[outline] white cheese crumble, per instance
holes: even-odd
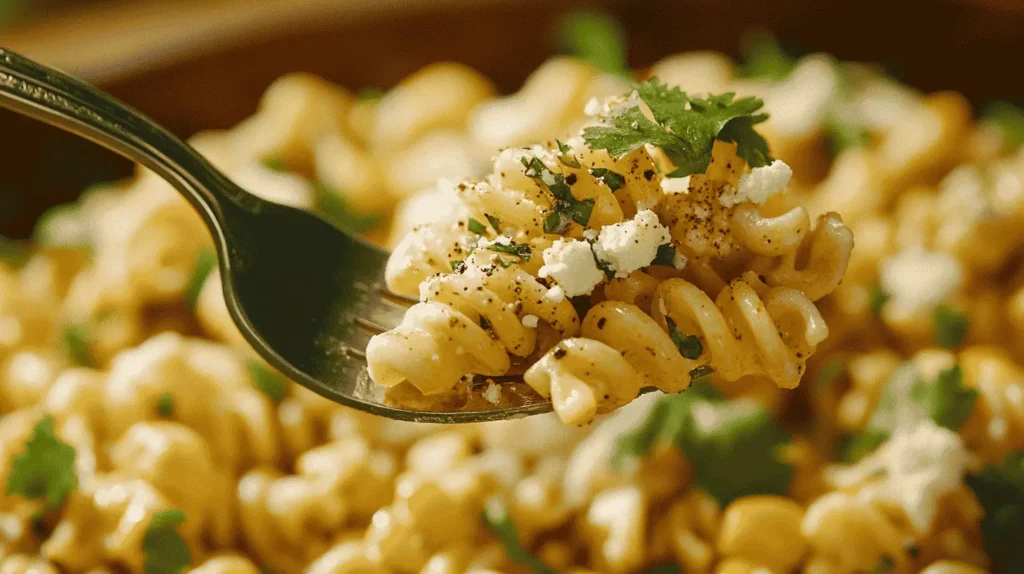
[[[792,176],[792,170],[786,163],[780,160],[775,160],[770,165],[754,168],[748,173],[743,174],[740,178],[738,187],[729,189],[719,197],[719,203],[726,207],[731,207],[743,202],[748,201],[761,206],[772,196],[787,187]]]
[[[883,260],[880,264],[880,288],[891,297],[884,308],[885,313],[893,317],[898,317],[931,310],[955,292],[962,284],[964,279],[962,267],[958,261],[945,253],[925,251],[919,248],[910,248]]]
[[[492,381],[490,381],[487,386],[483,394],[484,399],[490,403],[496,405],[499,403],[501,394],[499,385]]]
[[[928,531],[937,513],[940,499],[960,485],[969,462],[969,454],[962,440],[956,432],[939,426],[929,419],[924,419],[915,425],[898,428],[889,440],[876,451],[855,465],[826,471],[826,476],[836,487],[843,488],[861,485],[856,496],[864,502],[884,501],[894,503],[902,508],[913,526],[919,533]]]
[[[595,117],[601,114],[602,110],[602,105],[600,101],[597,97],[591,97],[586,103],[584,107],[584,114],[589,117]]]
[[[544,298],[554,303],[559,303],[565,300],[565,293],[562,287],[556,285],[548,290],[545,294]]]
[[[666,194],[671,195],[683,193],[688,193],[690,184],[690,176],[687,176],[679,178],[663,178],[660,184],[663,192]]]
[[[524,326],[528,328],[535,328],[538,326],[539,318],[534,315],[526,315],[522,317],[521,321]]]
[[[603,227],[593,247],[594,252],[601,261],[606,262],[615,273],[615,277],[626,277],[629,273],[649,265],[654,260],[659,246],[668,243],[671,239],[667,228],[661,225],[656,214],[649,209],[638,212],[632,220]]]
[[[673,258],[673,267],[678,270],[683,270],[687,263],[687,259],[685,255],[683,255],[677,251]]]
[[[586,229],[583,233],[583,238],[589,242],[593,242],[597,240],[598,236],[598,231],[593,229]]]
[[[571,297],[588,294],[605,278],[604,273],[598,268],[589,244],[584,241],[559,239],[543,252],[544,265],[540,268],[538,274],[540,278],[552,277],[564,291],[564,295]]]

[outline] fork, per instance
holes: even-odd
[[[526,394],[517,405],[499,407],[482,400],[464,404],[431,404],[430,409],[404,408],[368,377],[363,351],[371,335],[398,324],[409,302],[386,291],[381,280],[388,253],[308,212],[266,201],[240,188],[217,170],[194,149],[139,112],[84,82],[0,47],[0,105],[94,141],[154,171],[180,192],[199,213],[212,235],[217,250],[225,300],[232,319],[253,349],[274,367],[299,384],[337,403],[389,418],[417,422],[456,423],[491,421],[550,412],[551,403]]]

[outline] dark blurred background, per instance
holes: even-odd
[[[630,64],[640,68],[678,51],[710,48],[737,56],[743,35],[753,29],[768,29],[795,53],[826,51],[844,60],[880,62],[891,75],[926,91],[953,89],[965,93],[978,108],[993,99],[1024,100],[1024,76],[1019,72],[1024,49],[1024,0],[873,0],[853,1],[775,0],[612,0],[585,2],[554,0],[197,0],[154,1],[100,0],[0,0],[0,44],[96,83],[185,137],[201,129],[229,127],[252,113],[263,90],[275,78],[288,71],[309,71],[352,89],[385,88],[430,62],[455,59],[481,71],[505,91],[514,91],[531,71],[556,51],[555,32],[561,14],[582,6],[602,7],[620,19],[628,32]],[[131,165],[98,147],[0,109],[0,235],[26,237],[36,216],[48,206],[71,199],[87,184],[130,174]]]

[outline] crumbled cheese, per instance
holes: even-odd
[[[461,220],[465,220],[470,214],[455,191],[455,184],[451,181],[442,179],[437,182],[436,187],[419,192],[402,201],[396,208],[388,244],[393,250],[403,238],[415,228],[424,225],[434,222],[447,222],[454,223]]]
[[[602,227],[598,239],[593,246],[594,252],[601,261],[606,262],[615,273],[615,277],[626,277],[629,273],[649,265],[654,260],[659,246],[669,242],[671,238],[667,228],[661,225],[656,214],[651,210],[638,211],[632,220]]]
[[[483,394],[484,399],[490,403],[496,405],[500,402],[501,392],[499,385],[493,381],[489,381],[487,386]]]
[[[522,317],[521,321],[524,326],[530,328],[537,328],[539,319],[536,315],[526,315]]]
[[[584,239],[591,243],[597,240],[598,236],[598,231],[593,229],[586,229],[583,233]]]
[[[683,193],[687,193],[690,185],[690,176],[687,176],[679,178],[663,178],[661,182],[661,187],[664,193],[671,195]]]
[[[673,267],[678,270],[683,270],[687,264],[687,260],[686,256],[676,251],[676,252],[673,258]]]
[[[476,246],[477,249],[486,249],[494,245],[507,246],[512,246],[512,239],[509,237],[504,235],[500,235],[491,240],[481,236],[478,240]]]
[[[554,303],[558,303],[562,302],[565,298],[565,293],[562,287],[557,285],[549,289],[545,294],[544,298]]]
[[[883,501],[893,503],[901,507],[915,529],[922,533],[928,531],[937,513],[939,500],[959,486],[969,462],[969,454],[962,440],[956,432],[939,426],[929,419],[924,419],[915,425],[898,428],[889,440],[874,453],[853,466],[828,470],[825,475],[836,487],[845,488],[861,485],[857,493],[858,499],[867,502]]]
[[[931,310],[959,289],[963,282],[963,269],[958,261],[945,253],[931,252],[916,248],[911,248],[885,259],[880,263],[880,288],[891,297],[885,307],[884,312],[895,317]]]
[[[602,106],[600,100],[596,97],[591,97],[586,103],[584,107],[584,114],[590,117],[595,117],[601,114],[602,110]]]
[[[540,268],[538,274],[540,278],[551,277],[564,289],[564,295],[571,297],[588,294],[606,277],[597,266],[589,243],[584,241],[559,239],[543,252],[544,265]]]
[[[719,198],[719,203],[726,207],[731,207],[743,202],[751,202],[758,205],[763,205],[771,196],[787,187],[792,176],[792,170],[786,163],[780,160],[775,160],[770,165],[754,168],[748,173],[743,174],[740,178],[738,187],[727,187],[725,192]]]

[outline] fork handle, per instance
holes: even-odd
[[[113,97],[80,80],[33,61],[7,49],[0,48],[0,106],[55,126],[98,143],[154,171],[178,190],[194,206],[216,235],[222,235],[221,222],[224,208],[233,205],[253,213],[260,210],[263,201],[234,185],[195,150],[144,115]]]

